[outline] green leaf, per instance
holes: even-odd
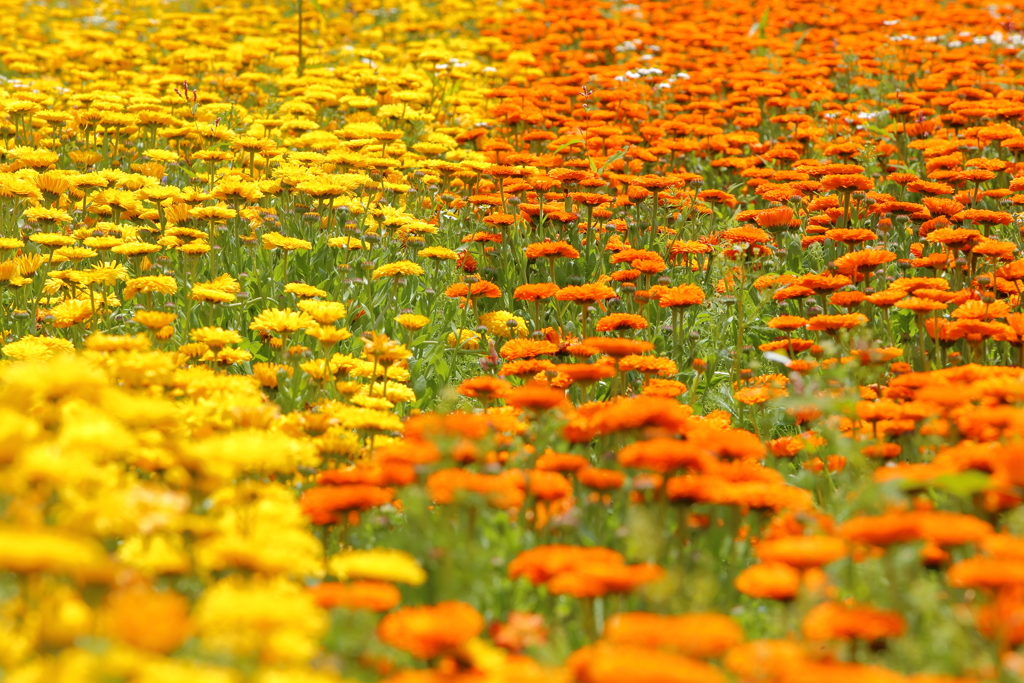
[[[942,475],[933,481],[933,485],[937,488],[945,491],[958,498],[968,498],[978,493],[991,489],[992,485],[989,475],[978,471],[967,471],[959,473]]]
[[[623,157],[629,149],[629,145],[625,145],[621,150],[617,152],[607,159],[605,163],[601,166],[599,170],[594,168],[596,165],[591,158],[592,169],[599,174],[603,174],[610,165]]]
[[[579,138],[570,140],[556,149],[554,153],[557,154],[561,152],[564,148],[570,147],[576,144],[586,145],[586,140]]]

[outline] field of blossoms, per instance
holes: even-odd
[[[11,683],[1009,683],[1024,673],[1024,0],[272,0],[0,1],[0,401],[0,682]]]

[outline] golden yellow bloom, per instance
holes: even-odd
[[[261,311],[250,324],[249,329],[264,333],[291,333],[310,326],[314,323],[314,319],[305,312],[299,312],[288,309],[273,308]]]
[[[279,248],[285,251],[302,250],[308,250],[312,249],[312,245],[309,241],[285,236],[277,231],[263,234],[262,239],[263,247],[267,249],[272,249]]]
[[[124,295],[125,299],[132,299],[136,294],[141,293],[148,294],[157,293],[170,295],[176,293],[178,288],[175,278],[170,276],[143,276],[127,280]]]
[[[347,309],[345,305],[339,302],[327,301],[300,301],[297,306],[316,321],[322,325],[330,325],[344,317],[347,313]]]
[[[409,330],[417,330],[426,326],[429,322],[429,318],[421,315],[408,313],[398,315],[393,319],[403,327]]]
[[[377,267],[372,274],[372,279],[378,279],[386,277],[392,277],[424,274],[423,268],[414,262],[406,260],[402,260]]]
[[[170,324],[177,318],[177,314],[172,312],[151,311],[141,310],[134,313],[133,320],[147,328],[152,329],[159,329]]]
[[[329,562],[330,571],[340,579],[359,579],[376,580],[407,584],[415,586],[422,585],[427,579],[426,573],[413,556],[401,550],[377,548],[370,550],[352,550],[337,554]]]
[[[310,285],[302,283],[290,283],[283,288],[285,292],[301,297],[311,298],[316,297],[325,297],[329,294],[326,291]]]
[[[212,349],[219,349],[230,344],[237,344],[242,341],[242,337],[237,331],[224,329],[217,327],[201,327],[192,329],[189,336],[195,342],[206,344]]]

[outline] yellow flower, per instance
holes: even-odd
[[[326,326],[315,325],[306,329],[306,334],[315,338],[322,344],[326,346],[331,346],[337,343],[351,338],[351,332],[346,328],[337,328]]]
[[[45,360],[58,353],[74,353],[74,346],[70,341],[65,339],[31,336],[27,335],[2,347],[2,352],[5,356],[17,360]]]
[[[55,320],[53,325],[58,328],[66,328],[85,321],[91,318],[94,312],[90,300],[68,299],[58,304],[49,310],[49,314],[54,316]]]
[[[416,252],[419,256],[436,260],[458,260],[458,253],[450,249],[442,247],[427,247]]]
[[[429,322],[429,318],[425,316],[415,314],[408,313],[398,315],[393,319],[405,328],[409,330],[418,330],[426,326]]]
[[[6,526],[0,526],[0,567],[7,571],[24,574],[40,572],[54,574],[65,574],[78,577],[102,577],[113,569],[110,559],[99,542],[91,538],[73,535],[67,532],[49,527]]]
[[[314,320],[322,325],[327,325],[332,324],[346,315],[347,309],[345,305],[339,302],[327,301],[300,301],[297,306],[303,311],[310,315]]]
[[[513,315],[507,311],[501,310],[483,314],[479,316],[479,320],[482,325],[486,327],[491,334],[497,337],[510,338],[514,336],[521,337],[526,337],[528,333],[526,321],[521,317]]]
[[[324,290],[302,283],[290,283],[284,287],[284,292],[293,294],[299,297],[313,298],[314,297],[325,297],[329,294]]]
[[[328,626],[326,614],[316,605],[310,592],[300,585],[281,578],[268,579],[233,576],[216,583],[203,593],[193,611],[193,623],[204,647],[211,651],[237,656],[256,655],[268,663],[297,663],[307,661],[318,652],[320,638]]]
[[[329,561],[329,569],[337,577],[344,580],[362,579],[386,581],[418,586],[424,584],[427,578],[426,573],[413,556],[401,550],[377,548],[369,550],[352,550],[337,554]]]
[[[69,213],[63,210],[40,207],[32,207],[27,209],[23,212],[23,216],[28,222],[32,223],[39,222],[61,224],[71,223],[73,219]]]
[[[379,279],[385,277],[390,277],[414,275],[420,275],[424,274],[423,268],[414,262],[406,260],[402,260],[377,267],[372,274],[372,279]]]
[[[242,337],[237,331],[224,329],[217,327],[201,327],[190,330],[190,337],[194,342],[203,343],[213,349],[219,349],[230,344],[237,344],[242,341]]]
[[[131,279],[126,282],[124,297],[126,299],[132,299],[137,293],[146,293],[175,294],[178,288],[176,280],[170,276],[144,276]]]
[[[212,303],[227,303],[236,299],[235,295],[218,289],[196,285],[192,289],[190,295],[193,300],[204,301]]]
[[[450,333],[447,335],[446,342],[448,346],[453,348],[457,346],[464,349],[475,350],[480,347],[481,339],[480,335],[474,331],[463,329],[459,331],[459,336],[457,339],[455,333]]]
[[[308,250],[312,249],[312,245],[309,241],[285,236],[280,233],[275,231],[275,232],[266,233],[262,235],[262,241],[264,249],[270,249],[279,248],[286,251],[301,250]]]
[[[294,311],[290,309],[282,309],[274,308],[261,311],[250,324],[249,329],[263,333],[291,333],[310,326],[315,322],[307,313]]]

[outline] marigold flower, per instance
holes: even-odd
[[[588,284],[579,286],[569,286],[562,288],[554,295],[557,300],[562,301],[571,301],[583,305],[592,304],[599,301],[617,297],[618,295],[612,288],[602,284]]]
[[[622,338],[606,337],[589,337],[584,340],[583,345],[594,348],[597,352],[619,358],[631,355],[644,353],[648,351],[653,350],[654,346],[652,343],[640,340],[634,340]]]
[[[763,541],[756,546],[755,553],[762,562],[781,562],[800,569],[821,566],[845,557],[847,553],[846,543],[842,539],[826,536],[789,536],[781,538]]]
[[[535,358],[536,356],[554,354],[558,352],[558,346],[549,341],[544,340],[522,339],[512,339],[501,346],[500,356],[506,360],[516,360],[530,358]]]
[[[725,677],[718,669],[706,663],[678,654],[639,646],[599,641],[575,651],[567,660],[566,665],[575,680],[591,683],[614,683],[627,680],[637,683],[725,683]]]
[[[393,500],[393,492],[389,489],[367,485],[315,487],[306,490],[299,501],[304,513],[309,516],[313,524],[334,524],[341,519],[340,512],[353,510],[360,511],[386,504]]]
[[[737,590],[751,597],[785,601],[792,600],[798,594],[800,586],[800,572],[791,565],[779,562],[767,562],[749,567],[741,572],[734,581]]]
[[[680,615],[664,615],[641,612],[625,612],[613,615],[606,623],[603,638],[606,642],[637,645],[671,650],[687,656],[704,659],[720,657],[731,648],[743,641],[743,631],[733,619],[725,615],[713,613],[695,613]]]
[[[526,258],[532,260],[543,257],[552,258],[567,258],[574,259],[580,256],[580,252],[563,240],[558,242],[546,242],[532,243],[526,246],[525,251]]]
[[[852,314],[834,315],[821,315],[815,316],[809,319],[806,326],[808,330],[817,331],[824,331],[831,332],[840,329],[849,329],[865,323],[869,320],[865,315],[857,313]]]
[[[540,284],[530,284],[517,286],[512,297],[518,300],[533,301],[549,298],[557,293],[560,289],[555,283],[542,283]]]
[[[418,607],[405,607],[384,617],[378,625],[377,634],[383,642],[410,653],[421,659],[430,659],[446,654],[452,654],[482,632],[485,624],[482,615],[469,605],[458,601],[446,601],[437,604]]]
[[[813,640],[858,639],[870,642],[902,635],[905,630],[905,623],[901,615],[895,612],[879,610],[869,607],[850,607],[834,602],[827,602],[814,607],[805,616],[801,627],[806,638]]]
[[[324,608],[341,608],[353,610],[366,610],[374,612],[385,612],[397,606],[401,600],[401,594],[396,587],[388,583],[377,581],[354,581],[350,583],[332,582],[321,583],[311,588],[314,600],[320,606]]]

